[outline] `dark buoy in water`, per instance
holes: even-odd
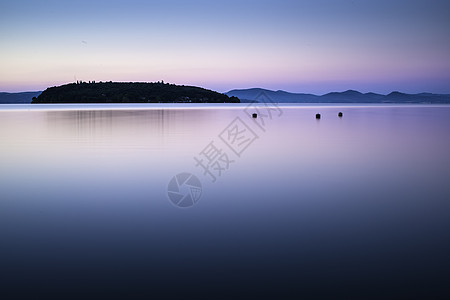
[[[253,116],[251,117],[256,119],[257,118],[257,114],[255,113],[254,113],[251,115]]]
[[[338,117],[341,117],[339,118],[343,117],[343,113],[341,112],[339,112],[338,115]]]
[[[316,119],[320,119],[321,117],[321,115],[320,114],[316,114]]]

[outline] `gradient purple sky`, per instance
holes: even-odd
[[[51,0],[32,1],[18,0],[2,0],[0,4],[0,91],[17,91],[42,90],[47,87],[80,80],[113,81],[159,81],[200,86],[222,92],[237,88],[258,87],[319,94],[350,89],[387,93],[396,90],[412,93],[421,92],[450,93],[450,0],[380,0],[376,1],[356,0],[259,1],[241,0],[192,1],[182,0],[73,1]]]

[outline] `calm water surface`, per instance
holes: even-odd
[[[4,106],[0,107],[0,269],[2,290],[39,295],[65,293],[91,295],[191,295],[222,297],[284,297],[288,296],[370,298],[411,296],[436,298],[449,296],[450,264],[450,106],[283,106],[270,111],[260,106],[257,120],[245,113],[257,112],[255,107],[245,111],[246,106],[123,106]],[[179,173],[190,173],[200,181],[202,188],[180,184],[179,194],[198,201],[192,206],[171,202],[168,192],[170,180]],[[315,113],[321,113],[322,119],[316,120]]]

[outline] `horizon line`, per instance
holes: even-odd
[[[387,93],[383,93],[371,91],[361,91],[357,89],[352,88],[339,90],[330,90],[324,93],[319,93],[300,91],[295,91],[280,89],[273,89],[262,87],[233,88],[226,91],[219,91],[212,88],[202,86],[198,85],[188,84],[179,84],[161,81],[94,81],[96,80],[86,81],[81,81],[88,84],[105,83],[156,83],[173,84],[183,86],[192,86],[199,87],[210,90],[218,92],[224,94],[234,91],[238,91],[255,90],[257,89],[272,92],[283,92],[291,94],[304,94],[318,96],[323,96],[332,93],[342,93],[352,91],[357,92],[363,94],[369,94],[371,93],[386,96],[393,93],[398,93],[410,95],[425,94],[446,95],[450,95],[450,92],[446,93],[433,92],[429,91],[413,92],[404,92],[400,90],[393,90]],[[49,86],[42,90],[23,90],[19,91],[13,90],[4,90],[0,91],[0,93],[18,94],[19,93],[31,93],[42,92],[49,88],[61,86],[71,84],[75,84],[78,82],[69,82],[62,84]]]

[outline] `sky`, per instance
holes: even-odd
[[[279,0],[275,1],[259,0],[197,0],[125,0],[88,0],[67,1],[61,0],[0,0],[0,90],[8,92],[42,90],[48,87],[82,80],[91,81],[153,82],[163,80],[170,83],[200,86],[221,92],[237,89],[253,87],[320,94],[351,89],[367,92],[388,93],[392,91],[450,93],[450,0]]]

